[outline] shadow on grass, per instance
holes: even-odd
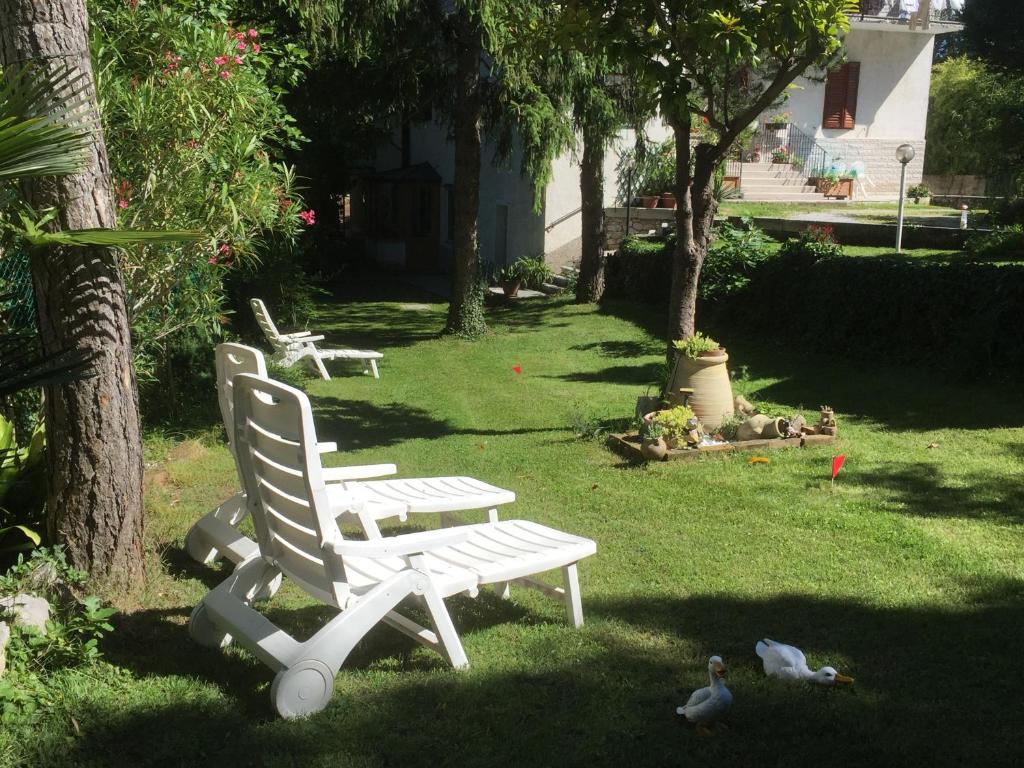
[[[869,470],[851,469],[847,477],[848,482],[856,482],[891,501],[903,505],[915,515],[927,517],[988,518],[1019,524],[1024,523],[1024,479],[1020,476],[996,476],[986,473],[979,473],[966,479],[958,478],[956,484],[950,484],[943,475],[941,466],[937,463],[919,462],[893,462],[880,468]]]
[[[585,383],[620,384],[643,386],[650,385],[658,380],[664,364],[657,362],[634,365],[612,366],[595,371],[579,371],[558,376],[552,376],[547,378],[555,378],[570,382]]]
[[[965,429],[974,430],[1024,426],[1024,410],[1008,406],[1006,388],[983,382],[962,383],[949,374],[898,365],[893,361],[881,360],[871,364],[845,360],[835,355],[819,354],[817,350],[777,344],[754,338],[748,330],[733,328],[709,321],[706,328],[729,348],[731,370],[735,373],[744,367],[749,378],[778,380],[748,395],[754,398],[784,404],[792,408],[815,409],[824,403],[833,406],[840,418],[851,417],[867,419],[894,430]],[[602,303],[599,311],[632,323],[656,338],[663,338],[665,313],[662,309],[625,301],[610,301]],[[827,331],[823,329],[822,349],[842,349],[842,339],[827,339]]]
[[[219,652],[180,645],[155,648],[148,656],[169,654],[151,674],[196,675],[218,679],[227,698],[189,689],[187,699],[169,698],[135,708],[101,698],[76,706],[82,734],[69,743],[47,733],[38,765],[253,765],[468,766],[643,765],[816,766],[1015,765],[1021,756],[1019,682],[1024,674],[1024,659],[1015,640],[1024,617],[1024,588],[1019,580],[976,584],[963,608],[882,607],[796,595],[748,599],[719,595],[584,600],[592,624],[584,629],[552,628],[542,636],[516,631],[523,668],[456,674],[430,663],[408,666],[406,658],[388,659],[385,668],[400,675],[377,686],[362,674],[356,686],[340,674],[334,699],[325,711],[303,722],[274,720],[268,703],[267,670]],[[752,646],[764,635],[803,646],[814,663],[832,663],[858,678],[851,689],[831,690],[775,683],[764,678]],[[727,730],[703,740],[674,716],[674,707],[705,680],[706,657],[715,652],[725,657],[735,698]],[[375,629],[346,669],[355,670],[391,651]],[[213,676],[207,659],[218,660]]]
[[[454,428],[447,420],[434,418],[427,410],[397,402],[379,406],[359,400],[348,400],[327,396],[317,396],[315,410],[318,433],[326,440],[336,441],[342,450],[389,447],[412,439],[439,439],[454,435],[489,436],[541,433],[557,431],[565,427],[510,429],[506,430]]]
[[[626,358],[633,359],[639,357],[663,353],[662,345],[652,340],[638,341],[619,341],[609,340],[575,345],[569,348],[575,351],[582,351],[597,350],[602,357]]]

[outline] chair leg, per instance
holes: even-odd
[[[319,354],[314,353],[311,357],[317,371],[324,380],[332,380]]]
[[[380,379],[379,372],[376,360],[370,359],[369,363],[372,374],[375,379]]]
[[[563,567],[564,586],[565,592],[564,599],[567,616],[571,624],[578,629],[584,623],[578,576],[577,565],[573,563]]]
[[[223,557],[224,553],[214,546],[216,542],[204,530],[204,520],[215,520],[233,527],[238,525],[247,515],[244,498],[241,493],[237,493],[208,513],[190,529],[185,538],[185,548],[192,558],[201,564],[210,564]]]
[[[496,592],[501,599],[510,600],[511,596],[510,588],[511,582],[506,581],[504,582],[495,582],[493,586]]]
[[[427,606],[431,620],[440,642],[440,653],[456,668],[461,669],[468,668],[469,662],[444,601],[433,586],[429,585],[422,596]]]

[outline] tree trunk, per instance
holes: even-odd
[[[95,353],[91,376],[69,384],[48,387],[45,392],[48,469],[48,526],[55,539],[64,544],[71,564],[121,589],[139,586],[143,577],[142,451],[137,396],[124,291],[115,252],[101,248],[59,248],[33,254],[32,269],[42,347],[47,354],[75,347]],[[88,39],[88,19],[84,0],[0,0],[0,62],[9,76],[30,60],[39,60],[51,68],[70,67],[84,73],[88,86],[87,101],[96,109]],[[28,180],[23,193],[37,210],[55,205],[60,211],[59,228],[114,227],[115,220],[107,155],[101,129],[96,125],[89,160],[79,174],[62,178]]]
[[[483,106],[480,77],[480,55],[482,47],[482,36],[479,20],[472,17],[466,9],[461,9],[455,22],[456,78],[454,129],[455,150],[453,260],[452,293],[445,332],[467,337],[476,337],[486,331],[483,314],[483,297],[480,286],[478,243],[479,189],[481,161],[481,126]]]
[[[676,246],[673,254],[666,356],[670,364],[674,361],[673,341],[694,335],[695,324],[697,289],[700,271],[703,261],[703,253],[695,248],[693,205],[691,190],[689,127],[690,123],[689,114],[671,116],[668,120],[674,131],[676,151],[674,192],[677,203],[675,216],[676,224]]]
[[[604,257],[604,201],[603,168],[605,153],[605,139],[601,136],[596,136],[585,128],[583,132],[583,149],[580,172],[582,239],[582,251],[576,293],[576,303],[590,303],[598,300],[602,292]]]

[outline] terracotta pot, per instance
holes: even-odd
[[[727,366],[728,356],[723,348],[718,354],[703,355],[695,359],[679,356],[677,360],[669,390],[669,399],[671,406],[683,404],[683,398],[678,391],[682,388],[688,388],[693,390],[686,404],[692,409],[707,431],[712,432],[735,413],[734,403]]]
[[[761,438],[763,430],[768,423],[771,422],[771,418],[763,414],[759,414],[751,417],[740,425],[737,430],[737,441],[744,441],[753,440]]]
[[[641,455],[646,459],[650,461],[662,461],[666,459],[669,448],[664,439],[660,438],[653,440],[648,438],[644,438],[641,443]]]
[[[660,207],[667,209],[675,209],[677,206],[676,196],[672,193],[663,193],[660,199]]]
[[[640,202],[640,207],[647,208],[657,208],[660,198],[657,196],[641,196],[638,198]]]
[[[505,281],[501,285],[504,295],[509,298],[516,297],[521,286],[521,281]]]
[[[765,439],[771,439],[783,437],[785,429],[785,420],[782,418],[770,418],[761,431],[761,437]]]

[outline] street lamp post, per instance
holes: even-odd
[[[896,158],[901,164],[901,172],[899,196],[896,248],[897,253],[901,253],[902,243],[902,235],[904,219],[905,190],[907,166],[914,158],[915,154],[915,150],[913,146],[909,144],[902,144],[896,150]]]

